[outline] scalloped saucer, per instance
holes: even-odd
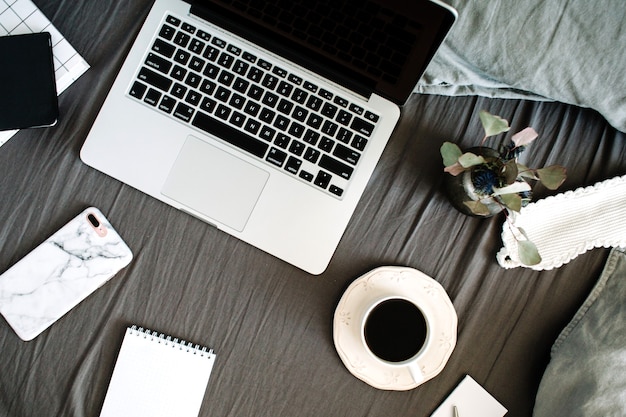
[[[333,334],[335,346],[340,357],[347,369],[356,377],[378,389],[403,391],[415,388],[439,374],[447,362],[456,344],[457,328],[457,316],[451,301],[444,289],[438,282],[421,272],[412,268],[402,267],[380,267],[358,278],[351,284],[343,295],[336,309],[334,317]],[[389,296],[400,296],[414,302],[423,312],[429,323],[429,341],[417,362],[424,376],[423,381],[415,382],[411,376],[408,366],[390,366],[377,361],[362,342],[361,335],[361,323],[368,307],[377,300]]]

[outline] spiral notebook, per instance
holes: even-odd
[[[118,417],[122,416],[135,417],[143,416],[158,417],[197,417],[202,403],[215,358],[214,352],[210,349],[149,330],[133,326],[127,328],[113,372],[101,412],[100,417]]]

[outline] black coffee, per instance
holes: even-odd
[[[393,298],[382,302],[372,309],[365,322],[364,331],[365,340],[369,348],[377,357],[390,362],[401,362],[409,359],[418,353],[425,343],[427,334],[427,325],[423,314],[418,307],[411,302],[398,298]]]

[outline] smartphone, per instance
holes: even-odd
[[[131,262],[133,255],[129,248],[102,213],[96,207],[90,207],[82,212],[0,276],[0,312],[19,337],[25,341],[32,340]]]

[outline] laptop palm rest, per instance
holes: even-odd
[[[192,136],[188,136],[171,170],[161,191],[166,196],[214,220],[238,231],[242,231],[269,177],[269,173],[218,148]]]

